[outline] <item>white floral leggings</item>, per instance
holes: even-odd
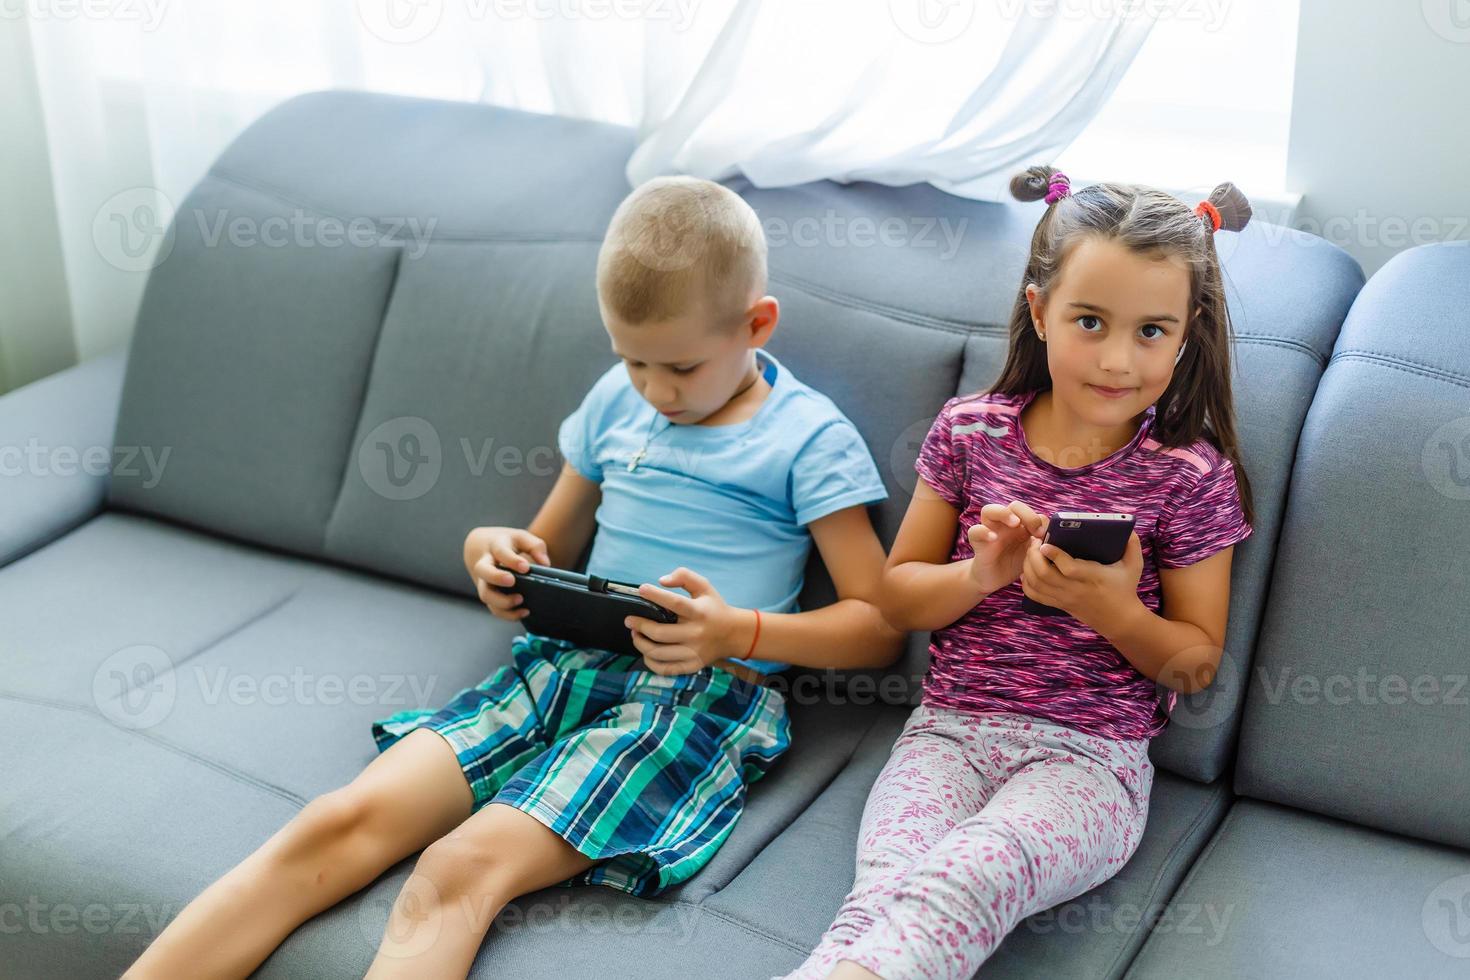
[[[971,713],[922,704],[909,718],[867,800],[860,828],[854,885],[815,951],[787,980],[825,978],[840,960],[850,960],[888,980],[970,979],[1007,933],[1026,917],[1073,899],[1114,876],[1134,853],[1145,825],[1154,770],[1148,756],[1148,740],[1116,740],[1089,735],[1026,715],[1002,712]]]

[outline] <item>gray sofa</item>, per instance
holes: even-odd
[[[468,527],[527,523],[552,480],[555,426],[612,360],[594,302],[594,253],[626,185],[629,130],[475,105],[327,91],[290,99],[241,134],[180,206],[163,261],[150,273],[132,344],[0,398],[0,441],[9,463],[0,482],[0,975],[9,978],[116,976],[180,907],[320,793],[349,781],[375,754],[368,722],[407,705],[438,704],[508,660],[510,630],[475,602],[459,558]],[[1158,770],[1146,836],[1126,868],[1092,893],[1021,923],[981,972],[996,977],[1470,976],[1470,650],[1470,398],[1470,247],[1430,246],[1402,254],[1365,285],[1356,263],[1321,239],[1259,222],[1220,239],[1237,331],[1237,397],[1246,464],[1257,494],[1257,533],[1237,549],[1226,660],[1213,688],[1182,701],[1151,753]],[[929,187],[821,184],[767,191],[732,180],[765,221],[783,321],[771,349],[848,413],[867,437],[892,495],[873,515],[890,543],[913,485],[912,456],[940,403],[999,374],[1009,308],[1039,207],[961,201]],[[837,677],[799,671],[790,677],[794,748],[751,793],[747,811],[712,864],[656,901],[596,888],[552,888],[515,903],[489,932],[474,977],[770,977],[801,962],[849,888],[860,808],[919,687],[926,638],[917,636],[895,671]],[[366,969],[411,860],[295,932],[258,972],[263,977],[355,977]],[[804,602],[828,601],[831,583],[813,563]]]

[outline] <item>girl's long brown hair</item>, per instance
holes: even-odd
[[[1210,439],[1234,467],[1245,518],[1254,525],[1253,494],[1240,457],[1231,380],[1232,332],[1211,220],[1172,195],[1148,187],[1100,182],[1064,197],[1048,207],[1035,229],[1025,271],[1009,323],[1009,351],[1002,373],[986,392],[1013,395],[1052,386],[1043,342],[1034,334],[1026,284],[1035,283],[1044,297],[1072,248],[1086,236],[1114,239],[1140,255],[1177,257],[1185,262],[1191,273],[1190,311],[1199,310],[1186,327],[1187,347],[1158,403],[1151,436],[1165,447],[1184,447],[1201,437]],[[1222,230],[1240,231],[1251,216],[1250,204],[1239,190],[1229,183],[1219,185],[1208,198],[1220,214]],[[1010,193],[1022,202],[1043,199],[1056,169],[1036,165],[1013,177]]]

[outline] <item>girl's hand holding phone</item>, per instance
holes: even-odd
[[[967,537],[974,554],[970,567],[971,579],[988,594],[994,593],[1020,577],[1032,541],[1040,542],[1045,536],[1049,520],[1021,501],[1012,501],[1007,504],[987,504],[982,508],[979,522],[969,529]]]
[[[1087,626],[1102,632],[1110,619],[1140,603],[1137,591],[1143,569],[1141,542],[1136,531],[1130,531],[1123,558],[1116,562],[1105,564],[1074,557],[1052,543],[1043,544],[1040,540],[1029,542],[1023,565],[1022,580],[1023,594],[1033,600],[1065,611]]]

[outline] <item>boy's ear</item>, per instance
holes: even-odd
[[[756,301],[747,312],[746,321],[751,333],[751,347],[760,347],[765,345],[776,328],[780,316],[779,303],[775,297],[767,295]]]

